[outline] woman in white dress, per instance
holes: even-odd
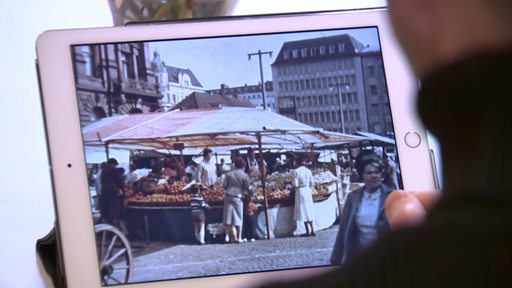
[[[309,161],[308,157],[304,156],[299,156],[297,164],[300,166],[293,171],[293,185],[295,190],[294,219],[305,224],[306,233],[300,236],[315,236],[315,232],[313,224],[313,193],[314,185],[312,171],[305,166]]]

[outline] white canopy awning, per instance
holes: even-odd
[[[331,132],[315,128],[273,112],[253,108],[235,107],[199,109],[153,113],[124,115],[106,118],[83,128],[84,141],[86,146],[106,145],[113,147],[132,149],[174,149],[174,144],[183,144],[184,148],[199,148],[221,146],[238,146],[257,145],[259,138],[264,149],[298,149],[311,148],[316,144],[335,143],[340,144],[368,140],[364,137]]]

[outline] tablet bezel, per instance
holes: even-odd
[[[70,47],[77,44],[143,41],[162,39],[220,36],[357,27],[378,26],[390,102],[404,188],[408,190],[431,190],[436,188],[426,133],[416,115],[415,102],[416,82],[403,55],[394,38],[385,9],[340,11],[282,15],[275,15],[182,21],[171,23],[157,23],[119,27],[60,30],[48,31],[41,34],[36,43],[37,60],[54,194],[56,222],[68,287],[101,287],[98,268],[93,220],[91,216],[91,207],[81,203],[91,203],[86,174],[86,167],[76,97],[68,97],[76,94]],[[128,284],[132,287],[194,287],[205,284],[211,287],[247,287],[264,281],[290,279],[324,271],[331,267],[321,267],[201,278]],[[422,140],[418,147],[410,148],[405,141],[406,134],[413,131],[419,134]]]

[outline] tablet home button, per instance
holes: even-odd
[[[419,147],[422,141],[421,136],[415,131],[410,131],[406,133],[404,139],[406,144],[411,148],[415,148]]]

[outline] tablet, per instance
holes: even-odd
[[[334,268],[328,263],[344,198],[359,182],[353,175],[351,161],[359,150],[371,149],[396,161],[398,189],[429,190],[436,188],[426,135],[416,116],[414,102],[417,85],[394,38],[384,9],[373,9],[194,20],[130,25],[123,27],[46,31],[37,39],[37,63],[54,192],[57,231],[66,284],[70,287],[250,287],[278,280],[297,279]],[[266,176],[254,183],[253,190],[264,189],[253,199],[259,206],[255,223],[257,235],[242,243],[225,243],[222,214],[225,192],[214,182],[201,194],[210,207],[205,213],[203,245],[195,241],[188,190],[183,188],[194,176],[176,178],[174,174],[150,184],[150,175],[163,171],[156,163],[162,159],[177,159],[183,165],[193,164],[204,148],[211,148],[216,165],[224,159],[228,171],[230,154],[245,156],[250,148],[255,149]],[[297,237],[303,225],[293,219],[293,198],[288,190],[275,184],[289,185],[286,170],[290,156],[302,154],[315,156],[318,182],[332,184],[314,188],[316,237]],[[130,166],[140,173],[135,181],[107,199],[95,182],[117,186],[95,174],[103,161],[116,165],[127,182]],[[119,218],[108,222],[107,201],[113,202]],[[217,165],[220,177],[225,166]],[[337,164],[342,170],[330,169]]]

